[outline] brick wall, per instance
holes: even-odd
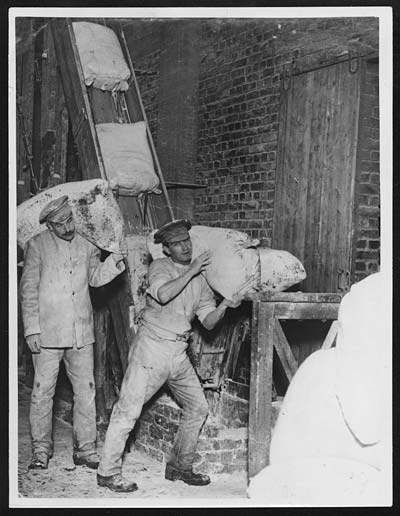
[[[133,66],[136,72],[136,77],[153,139],[156,146],[158,133],[159,99],[159,93],[161,38],[161,24],[154,24],[147,20],[131,20],[133,21],[123,27]]]
[[[191,143],[192,148],[196,145],[197,159],[195,163],[196,180],[204,189],[177,194],[174,199],[178,213],[189,214],[193,197],[193,219],[199,224],[227,227],[247,232],[253,237],[265,239],[267,244],[271,242],[274,210],[275,181],[280,102],[280,80],[282,72],[294,64],[297,69],[312,67],[343,55],[349,51],[365,55],[378,49],[378,21],[374,18],[332,18],[326,19],[199,20],[200,42],[200,64],[198,88],[197,141]],[[355,216],[359,217],[356,228],[356,280],[375,270],[379,262],[379,229],[378,225],[379,183],[379,145],[377,71],[369,64],[362,99],[362,109],[370,108],[370,113],[363,112],[360,125],[362,150],[358,158],[362,165],[358,178],[360,188],[356,197]],[[128,25],[126,29],[136,67],[157,72],[155,76],[139,76],[138,79],[153,134],[156,140],[160,125],[159,119],[160,86],[159,71],[165,50],[163,46],[164,22],[141,21],[134,26]]]
[[[206,391],[209,395],[210,414],[201,432],[194,460],[194,470],[203,473],[231,473],[235,471],[243,471],[247,469],[247,458],[248,434],[247,421],[242,421],[246,412],[248,420],[248,402],[242,399],[235,399],[228,393],[221,392],[222,401],[218,406],[217,412],[214,413],[215,405],[211,400],[213,393]],[[141,416],[136,425],[131,442],[138,449],[152,456],[160,461],[168,461],[169,454],[179,425],[181,411],[177,405],[166,392],[154,398],[145,406]],[[279,407],[279,401],[273,402],[272,424],[276,423]],[[240,408],[243,414],[238,416],[238,411],[233,409],[232,404],[241,405],[247,405],[247,409]],[[237,416],[234,420],[236,424],[232,425],[232,412]]]
[[[271,239],[274,201],[274,190],[280,97],[280,73],[294,61],[298,68],[314,66],[343,54],[349,50],[365,54],[377,49],[377,19],[351,19],[310,20],[214,21],[203,25],[203,44],[199,91],[199,132],[197,177],[199,182],[208,186],[196,196],[195,211],[197,222],[208,225],[229,227],[250,233],[254,237]],[[370,149],[375,150],[376,140]]]
[[[377,271],[380,263],[380,175],[379,146],[379,89],[378,64],[371,62],[366,65],[365,81],[360,101],[360,118],[357,163],[358,161],[358,179],[356,185],[355,200],[356,232],[355,281],[358,281],[369,274]]]

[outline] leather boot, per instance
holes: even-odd
[[[97,484],[101,487],[106,487],[113,491],[118,492],[132,492],[138,489],[137,483],[130,481],[122,476],[121,474],[117,474],[108,476],[102,476],[97,473]]]
[[[99,457],[97,453],[98,452],[94,452],[89,455],[79,456],[77,455],[73,455],[73,461],[75,465],[81,465],[86,466],[91,469],[97,469],[99,464]]]
[[[181,480],[189,485],[202,486],[210,484],[210,476],[202,474],[194,473],[192,469],[183,470],[176,467],[168,463],[166,466],[165,474],[165,478],[172,481]]]
[[[35,452],[32,457],[31,462],[28,467],[30,469],[48,469],[49,456],[44,452]]]

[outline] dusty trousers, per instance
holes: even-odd
[[[32,355],[35,372],[30,409],[30,421],[33,452],[44,452],[51,457],[53,451],[52,422],[53,399],[61,360],[64,361],[67,374],[73,389],[73,423],[74,455],[83,456],[96,448],[96,426],[95,389],[93,373],[93,343],[79,349],[73,348],[42,348],[40,353]]]
[[[186,353],[186,343],[161,339],[142,326],[139,330],[132,345],[130,352],[128,365],[121,388],[119,399],[113,410],[106,436],[98,472],[102,477],[122,473],[122,457],[127,439],[141,413],[143,406],[166,382],[172,392],[175,399],[182,408],[182,413],[179,427],[174,442],[169,462],[182,469],[191,469],[200,431],[208,413],[208,405],[196,374]]]

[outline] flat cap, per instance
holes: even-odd
[[[39,218],[39,223],[43,223],[50,218],[55,216],[59,212],[65,208],[69,206],[68,203],[68,198],[67,194],[53,200],[46,204],[40,213]]]
[[[186,239],[190,236],[188,232],[192,226],[191,222],[187,219],[180,219],[168,223],[161,227],[154,235],[154,242],[157,244],[161,243],[164,244],[181,241]]]

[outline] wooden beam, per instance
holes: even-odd
[[[23,121],[17,116],[17,147],[16,151],[17,163],[17,205],[30,197],[30,170],[27,160],[27,151],[24,144],[23,137],[23,127],[26,133],[27,142],[32,150],[32,136],[33,114],[34,92],[34,72],[35,60],[34,49],[35,39],[34,34],[35,30],[34,26],[35,18],[20,18],[15,21],[22,26],[22,31],[25,35],[25,41],[17,47],[16,63],[17,71],[16,77],[17,95],[20,99],[20,107],[23,118]]]
[[[332,323],[326,336],[321,347],[321,349],[328,349],[332,347],[337,336],[338,331],[339,327],[339,324],[337,320],[333,320]]]
[[[258,292],[247,297],[251,300],[278,302],[299,303],[340,303],[340,302],[344,294],[336,293],[315,293],[293,292]]]
[[[84,179],[102,178],[106,177],[93,120],[92,112],[87,92],[71,22],[64,18],[56,18],[51,21],[52,33],[61,77],[63,82],[64,90],[73,129],[74,140],[77,146]]]
[[[105,392],[104,388],[106,373],[106,358],[107,338],[109,331],[109,311],[108,306],[94,309],[94,332],[95,336],[94,353],[94,373],[96,392],[96,419],[98,424],[103,425],[107,424],[108,422],[105,399]]]
[[[298,365],[287,340],[279,320],[275,318],[275,329],[274,327],[276,338],[274,341],[274,345],[288,380],[291,381],[294,375],[298,368]]]
[[[339,303],[297,303],[277,302],[273,303],[276,317],[282,319],[318,319],[322,320],[337,319]]]
[[[269,463],[269,455],[271,435],[272,395],[272,375],[273,353],[274,321],[274,305],[256,301],[253,305],[252,330],[251,353],[251,366],[249,412],[248,468],[249,477],[253,477]]]

